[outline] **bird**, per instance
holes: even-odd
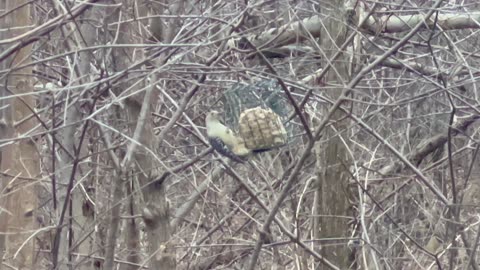
[[[206,124],[207,134],[208,140],[213,149],[220,154],[229,158],[237,162],[244,162],[246,158],[251,152],[251,150],[247,149],[245,145],[244,140],[229,128],[224,125],[220,122],[220,113],[217,111],[210,111],[207,115],[205,120]]]

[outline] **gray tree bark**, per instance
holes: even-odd
[[[4,261],[17,269],[35,269],[36,259],[34,251],[35,243],[34,239],[29,239],[30,233],[36,226],[34,217],[37,204],[35,189],[36,185],[35,179],[39,176],[39,159],[35,141],[31,137],[9,144],[7,140],[20,136],[27,135],[35,125],[35,119],[23,120],[32,113],[35,103],[32,93],[32,68],[28,67],[11,72],[6,76],[2,76],[0,95],[2,97],[0,113],[0,139],[5,140],[4,144],[0,148],[0,165],[2,173],[0,188],[2,192],[0,196],[0,257],[2,261],[0,265],[1,270]],[[0,38],[4,39],[14,37],[23,33],[31,25],[30,14],[30,7],[25,0],[20,1],[4,0],[0,2],[0,7],[4,12],[13,11],[8,15],[1,18],[1,24],[5,31],[1,31]],[[32,46],[28,45],[22,47],[0,63],[2,68],[12,68],[30,61]],[[22,97],[16,96],[22,94],[28,94]]]
[[[350,253],[345,238],[349,237],[349,215],[351,217],[349,199],[350,194],[349,185],[349,160],[342,136],[342,131],[347,127],[348,123],[343,113],[337,109],[330,120],[333,125],[327,129],[324,136],[329,139],[327,145],[321,145],[317,142],[315,146],[315,154],[317,158],[316,169],[317,180],[316,185],[317,189],[315,199],[314,235],[316,239],[341,238],[336,241],[328,241],[328,245],[320,248],[322,255],[341,269],[346,269],[351,262]],[[331,0],[322,3],[322,13],[326,16],[322,21],[324,28],[322,29],[320,47],[326,59],[331,59],[346,39],[346,19],[343,0]],[[325,65],[332,65],[324,78],[328,88],[327,93],[332,100],[338,99],[342,93],[343,87],[349,79],[348,68],[348,56],[343,54],[331,63],[325,62]]]

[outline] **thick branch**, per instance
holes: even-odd
[[[416,25],[422,23],[421,29],[429,29],[437,26],[442,28],[444,30],[465,29],[472,28],[480,28],[480,13],[473,14],[439,14],[438,17],[432,16],[427,20],[425,15],[421,14],[413,15],[396,16],[391,14],[375,18],[371,18],[364,24],[362,28],[375,33],[395,33],[407,31]]]
[[[406,157],[411,163],[416,164],[420,162],[428,155],[446,143],[448,139],[448,134],[447,133],[443,134],[440,134],[424,142],[419,144],[415,150]],[[472,124],[477,120],[480,119],[480,115],[473,115],[463,120],[458,122],[453,126],[452,135],[456,135],[459,133],[464,131]],[[379,172],[383,175],[390,175],[396,173],[404,168],[404,163],[392,163],[382,168]]]
[[[360,27],[370,33],[395,33],[408,31],[417,25],[421,23],[420,30],[429,29],[436,26],[440,27],[444,30],[465,29],[472,28],[476,29],[480,27],[480,13],[472,14],[439,14],[438,17],[432,16],[426,21],[427,15],[421,14],[414,15],[396,16],[391,14],[378,17],[370,16],[366,22]],[[313,16],[299,21],[289,23],[276,28],[269,29],[262,33],[245,37],[250,42],[261,51],[266,47],[273,47],[277,48],[304,40],[311,37],[319,38],[321,30],[323,26],[320,16]],[[229,42],[229,46],[245,49],[246,42],[241,37]]]

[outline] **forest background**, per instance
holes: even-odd
[[[354,1],[340,0],[216,1],[174,0],[143,1],[121,0],[50,1],[46,0],[0,0],[0,172],[0,269],[413,269],[478,269],[480,178],[479,136],[480,100],[480,4],[474,0],[425,1],[421,0]],[[263,81],[274,81],[287,100],[294,132],[286,146],[250,157],[245,164],[231,162],[215,153],[206,140],[203,118],[212,109],[224,111],[224,93],[236,85],[250,86]]]

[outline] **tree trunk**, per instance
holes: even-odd
[[[28,138],[6,145],[0,146],[1,152],[1,169],[3,173],[0,187],[2,191],[1,206],[7,211],[0,211],[0,229],[1,233],[0,244],[0,257],[3,256],[4,262],[18,269],[35,269],[35,247],[34,238],[30,239],[31,233],[35,227],[35,212],[37,205],[35,189],[36,184],[35,180],[39,175],[39,158],[34,138]],[[21,121],[31,114],[35,105],[33,95],[27,95],[6,100],[1,101],[0,121],[1,139],[7,139],[27,135],[35,125],[34,118],[25,121]],[[1,39],[17,36],[26,31],[31,24],[30,17],[30,5],[21,6],[29,1],[24,0],[13,1],[2,0],[0,4],[0,8],[5,12],[16,9],[7,16],[3,16],[0,23],[4,29],[13,28],[1,32]],[[31,77],[32,69],[28,67],[10,73],[2,79],[0,92],[2,97],[24,94],[33,92]],[[0,64],[4,68],[11,68],[30,61],[31,44],[15,52]],[[4,233],[9,234],[5,239]]]
[[[349,237],[348,215],[350,217],[349,192],[348,184],[349,178],[348,167],[349,163],[345,146],[341,138],[343,132],[349,123],[344,119],[344,114],[338,110],[330,120],[334,124],[324,132],[329,143],[325,146],[317,143],[315,149],[315,154],[317,158],[317,166],[316,170],[317,180],[317,188],[315,200],[315,210],[314,235],[316,239],[341,238]],[[331,59],[346,39],[346,21],[344,17],[345,12],[343,0],[332,0],[322,3],[322,13],[327,17],[321,21],[325,27],[321,35],[320,49],[324,52],[325,59]],[[346,55],[341,55],[337,60],[331,63],[333,65],[325,76],[329,97],[334,100],[340,96],[344,85],[349,80],[348,67],[348,59]],[[322,255],[341,269],[347,269],[350,263],[350,258],[346,240],[341,239],[336,241],[328,241],[327,247],[321,247]],[[325,66],[330,63],[325,62]]]

